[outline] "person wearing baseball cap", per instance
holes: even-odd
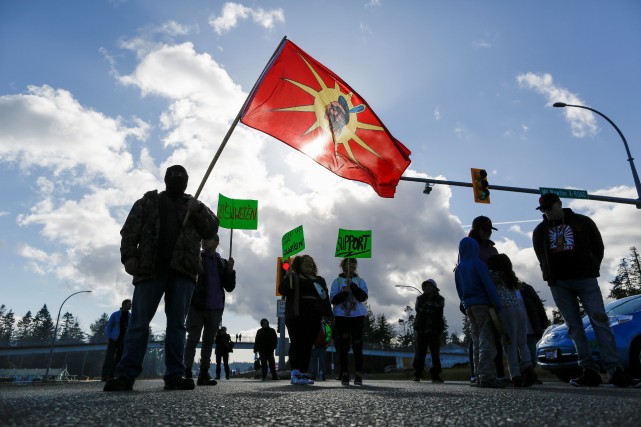
[[[490,239],[493,230],[498,230],[493,225],[491,219],[485,216],[478,216],[473,220],[471,229],[468,236],[474,238],[479,245],[479,256],[482,261],[487,264],[487,260],[492,256],[498,254],[498,251],[495,247],[495,243]]]
[[[624,371],[618,357],[615,339],[609,324],[597,278],[600,274],[600,265],[604,256],[604,244],[598,228],[592,219],[562,206],[562,202],[556,194],[548,193],[540,197],[538,209],[543,213],[543,219],[533,232],[533,247],[540,264],[544,281],[548,283],[554,300],[568,327],[568,335],[574,342],[578,355],[578,364],[584,370],[580,376],[570,381],[572,385],[582,387],[598,387],[602,381],[599,371],[599,364],[593,359],[592,350],[587,339],[579,308],[579,302],[587,314],[594,330],[600,353],[600,359],[608,373],[609,383],[619,387],[628,387],[632,380]]]
[[[474,239],[478,243],[479,249],[478,253],[479,257],[486,265],[490,257],[499,254],[494,242],[490,239],[493,230],[497,230],[488,216],[478,216],[473,220],[471,229],[468,236]],[[495,368],[497,373],[497,377],[502,380],[506,378],[503,360],[503,348],[499,337],[497,337],[496,348],[496,356],[494,360]],[[476,383],[472,344],[471,341],[468,349],[469,355],[471,374],[471,382]],[[461,310],[464,314],[466,310]]]

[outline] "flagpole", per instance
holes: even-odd
[[[233,131],[240,120],[242,115],[253,96],[256,88],[262,79],[266,71],[281,48],[287,39],[287,36],[284,36],[268,62],[267,63],[248,95],[222,142],[210,164],[193,198],[197,200],[213,168],[221,154]],[[183,222],[183,226],[185,225],[189,217],[189,211],[188,211]]]
[[[230,243],[229,254],[229,258],[233,257],[232,256],[232,248],[233,232],[234,228],[230,229]]]

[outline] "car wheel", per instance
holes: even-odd
[[[630,372],[633,377],[637,378],[641,378],[641,338],[637,338],[632,344],[630,348]]]
[[[572,370],[569,370],[557,372],[553,372],[561,382],[568,383],[573,379],[577,378],[581,375],[582,371],[581,369],[576,369]]]

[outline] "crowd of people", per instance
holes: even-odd
[[[237,333],[235,343],[221,324],[225,305],[225,294],[234,291],[237,283],[233,257],[226,261],[217,253],[219,221],[215,214],[201,202],[185,193],[189,176],[183,166],[173,165],[165,173],[165,191],[149,191],[134,204],[121,231],[121,260],[127,273],[133,276],[134,293],[109,320],[107,328],[109,343],[102,374],[105,391],[130,391],[141,372],[149,335],[149,326],[164,295],[166,319],[164,388],[168,390],[190,390],[198,386],[216,386],[224,367],[225,378],[230,379],[229,354],[243,337]],[[454,277],[462,311],[469,320],[472,338],[470,348],[471,384],[483,388],[505,387],[509,382],[515,387],[528,387],[537,383],[535,345],[549,323],[542,303],[533,287],[519,280],[509,257],[498,252],[490,237],[494,228],[489,218],[481,216],[474,220],[469,235],[461,240]],[[296,256],[277,289],[285,298],[285,323],[290,340],[289,357],[291,384],[304,385],[326,380],[324,352],[332,340],[339,357],[339,379],[343,385],[363,385],[363,334],[369,293],[366,281],[359,274],[356,258],[342,258],[339,273],[328,287],[311,255]],[[620,364],[597,280],[604,249],[599,230],[591,219],[563,207],[558,195],[548,194],[540,197],[538,209],[543,213],[543,220],[533,232],[533,244],[542,272],[577,349],[582,375],[570,382],[576,386],[598,386],[601,382],[599,369],[586,338],[579,309],[581,303],[595,331],[602,360],[611,384],[621,387],[631,386],[632,381]],[[416,298],[414,328],[415,336],[414,381],[422,380],[428,348],[431,354],[430,378],[433,383],[441,383],[440,342],[445,326],[443,314],[445,302],[434,279],[422,282],[422,293]],[[253,348],[265,381],[269,370],[272,379],[278,379],[273,355],[278,343],[275,330],[262,318]],[[195,351],[202,336],[202,347],[197,382],[193,378]],[[211,352],[216,356],[216,377],[210,378]],[[504,373],[504,355],[507,359],[509,378]],[[347,356],[351,349],[353,354],[353,371]]]

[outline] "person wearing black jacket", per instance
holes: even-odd
[[[212,349],[217,332],[222,320],[225,302],[225,292],[232,292],[236,285],[236,278],[233,257],[228,261],[224,259],[216,252],[219,242],[219,238],[216,234],[214,237],[202,242],[203,251],[201,252],[202,266],[202,271],[198,278],[197,285],[192,296],[186,322],[187,336],[184,354],[185,378],[192,378],[192,369],[197,345],[202,335],[202,345],[197,385],[216,385],[216,381],[212,379],[209,373]]]
[[[416,340],[415,349],[415,356],[413,364],[414,372],[413,381],[420,381],[424,367],[428,346],[430,350],[432,361],[432,366],[429,371],[431,376],[432,383],[443,383],[443,379],[439,376],[442,370],[440,359],[440,339],[445,327],[443,314],[444,308],[444,299],[440,294],[436,282],[432,279],[428,279],[422,283],[423,294],[417,297],[415,305],[416,316],[414,322],[414,328]]]
[[[275,368],[274,350],[276,349],[278,342],[276,331],[270,327],[267,319],[260,320],[261,328],[257,331],[253,349],[255,354],[257,353],[259,357],[262,370],[262,380],[266,381],[268,365],[273,380],[278,380]]]
[[[536,344],[541,338],[545,329],[551,324],[547,315],[543,303],[535,289],[527,283],[521,282],[520,292],[527,316],[528,323],[527,342],[531,357],[532,363],[535,367],[537,363],[536,352]]]
[[[548,282],[554,300],[568,327],[568,335],[574,342],[578,356],[578,364],[583,370],[582,375],[570,381],[573,386],[599,386],[602,382],[599,365],[593,357],[593,351],[586,335],[580,312],[579,302],[581,303],[593,328],[599,348],[601,361],[608,374],[609,382],[615,386],[626,387],[630,385],[631,379],[624,371],[619,360],[615,339],[609,323],[597,278],[600,273],[600,265],[604,256],[604,245],[599,231],[595,223],[589,217],[575,213],[570,209],[562,207],[562,202],[556,194],[548,193],[540,197],[538,209],[543,213],[543,220],[533,231],[533,246],[541,268],[544,280]]]

